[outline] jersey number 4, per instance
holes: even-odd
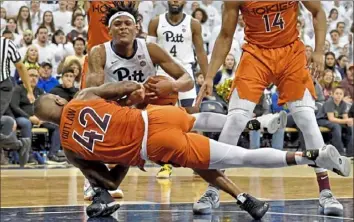
[[[170,53],[173,57],[177,57],[176,53],[177,55],[176,45],[173,45],[172,49],[171,47]]]
[[[270,25],[270,20],[269,15],[263,15],[263,17],[262,17],[264,21],[265,25],[266,32],[270,32],[272,31],[271,28],[274,27],[279,27],[280,29],[284,29],[285,24],[283,18],[281,17],[281,13],[276,13],[276,14],[272,23],[272,25]]]
[[[97,114],[95,110],[89,107],[86,107],[80,111],[79,118],[79,122],[85,129],[86,127],[88,122],[86,118],[88,116],[93,120],[94,124],[96,124],[102,133],[98,133],[98,132],[94,130],[89,130],[91,131],[84,130],[83,134],[82,135],[78,134],[75,130],[73,133],[73,137],[75,141],[79,143],[82,147],[89,151],[93,153],[95,144],[96,141],[103,142],[105,134],[108,128],[111,119],[111,115],[107,114],[106,113],[102,119],[98,114]]]

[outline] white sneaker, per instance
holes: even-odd
[[[332,145],[326,145],[320,149],[319,150],[319,154],[315,161],[315,162],[318,167],[324,168],[332,171],[342,176],[347,177],[350,175],[351,169],[351,164],[349,158],[340,155],[337,149]]]
[[[319,199],[319,213],[322,214],[330,216],[342,216],[343,214],[343,205],[335,198],[330,190],[326,189],[321,191]]]
[[[84,188],[84,200],[87,201],[92,201],[93,197],[95,193],[92,187],[87,179],[85,177]],[[124,196],[123,192],[120,188],[117,189],[113,191],[107,191],[110,193],[113,198],[123,198]]]
[[[261,124],[261,128],[267,128],[268,133],[272,134],[276,132],[279,128],[285,128],[287,123],[287,114],[285,111],[281,111],[281,112],[274,114],[268,114],[257,117],[257,119]]]

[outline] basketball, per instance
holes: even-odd
[[[146,104],[159,105],[174,105],[177,103],[178,99],[178,94],[179,93],[175,92],[169,95],[165,96],[161,96],[157,98],[159,99],[151,99],[147,96],[145,96],[145,102]],[[148,83],[156,83],[160,81],[175,81],[175,80],[169,77],[163,76],[152,76],[154,77],[150,77],[144,84],[145,85]],[[147,94],[151,92],[146,88],[146,89],[145,93]]]

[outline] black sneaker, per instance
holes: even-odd
[[[101,188],[94,188],[95,193],[93,197],[93,201],[92,204],[87,207],[86,212],[87,214],[90,218],[95,217],[103,217],[111,215],[113,213],[120,208],[120,205],[116,203],[112,196],[108,193],[108,191]]]
[[[22,144],[20,149],[19,152],[19,159],[20,167],[24,167],[25,164],[27,164],[29,158],[29,154],[31,147],[31,138],[21,138],[20,140]]]
[[[265,214],[267,212],[269,208],[269,204],[263,201],[261,201],[255,198],[248,194],[244,193],[243,193],[237,196],[237,204],[239,204],[241,209],[242,209],[246,211],[256,220],[260,220]]]

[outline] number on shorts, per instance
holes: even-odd
[[[78,134],[75,130],[73,133],[73,137],[75,141],[79,143],[82,147],[89,151],[93,153],[94,151],[94,146],[96,141],[103,142],[105,134],[109,126],[110,121],[111,119],[111,115],[107,114],[106,113],[102,119],[98,114],[97,114],[95,110],[89,107],[86,107],[80,111],[79,118],[79,123],[84,127],[86,127],[88,122],[85,116],[89,116],[100,129],[103,133],[98,133],[98,132],[94,130],[89,130],[91,131],[84,130],[83,134],[82,135]]]
[[[177,55],[176,46],[177,45],[175,45],[171,48],[170,53],[173,57],[177,57],[176,53]]]
[[[280,29],[284,29],[285,24],[280,12],[276,13],[276,14],[272,23],[272,25],[270,25],[269,15],[263,15],[263,18],[265,25],[266,32],[271,32],[271,28],[274,27],[279,27]]]

